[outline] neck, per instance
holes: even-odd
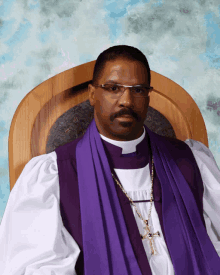
[[[100,135],[101,138],[107,142],[114,145],[119,147],[122,148],[122,154],[127,154],[131,153],[136,152],[136,146],[145,138],[146,132],[144,126],[144,130],[143,134],[138,138],[130,141],[119,141],[111,139],[106,137],[101,134]]]

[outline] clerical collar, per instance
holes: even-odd
[[[118,169],[137,169],[145,167],[148,164],[149,160],[148,136],[144,127],[144,131],[142,135],[138,138],[134,140],[128,141],[117,141],[106,137],[100,134],[101,139],[109,161],[113,166],[111,167]]]
[[[119,147],[119,149],[117,153],[120,152],[120,154],[128,154],[138,151],[138,144],[139,144],[144,140],[146,133],[144,126],[144,130],[143,134],[138,138],[130,141],[119,141],[111,139],[106,137],[101,134],[100,135],[102,139],[109,143],[118,147]]]

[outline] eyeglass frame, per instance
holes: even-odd
[[[104,85],[112,84],[113,85],[121,87],[124,87],[124,91],[121,93],[123,94],[125,90],[125,88],[143,87],[149,89],[147,90],[151,90],[148,92],[151,92],[153,88],[154,87],[149,86],[151,87],[145,87],[148,85],[144,86],[146,85],[136,85],[132,86],[128,85],[124,85],[116,83],[107,83],[105,84],[95,85],[91,84],[92,86],[97,87],[105,88]],[[149,95],[149,94],[146,96],[139,96],[142,97],[148,97]],[[131,92],[131,89],[130,90]]]

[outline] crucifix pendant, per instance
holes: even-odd
[[[156,249],[153,246],[154,242],[153,238],[157,236],[160,236],[160,234],[158,230],[156,233],[150,233],[150,225],[149,227],[148,222],[146,219],[145,223],[146,221],[146,226],[143,228],[146,230],[146,234],[142,235],[141,236],[142,239],[146,239],[147,238],[149,240],[151,249],[151,253],[152,255],[156,255],[157,253]]]

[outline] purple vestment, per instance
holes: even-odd
[[[150,159],[150,146],[153,152],[156,172],[154,183],[154,191],[155,205],[168,248],[175,270],[175,274],[219,274],[220,267],[219,258],[206,232],[202,212],[202,194],[203,190],[201,176],[192,153],[188,146],[183,142],[158,136],[150,131],[145,127],[147,132],[146,137],[137,147],[138,156],[126,157],[123,162],[119,160],[122,149],[106,142],[101,139],[93,119],[83,138],[56,149],[60,183],[60,206],[64,225],[77,242],[82,252],[77,265],[77,274],[83,274],[82,262],[84,258],[84,274],[151,274],[150,269],[135,220],[128,199],[114,182],[111,175],[114,167],[124,169],[145,167]],[[127,167],[122,167],[124,162]],[[161,203],[161,191],[162,193],[162,206]]]

